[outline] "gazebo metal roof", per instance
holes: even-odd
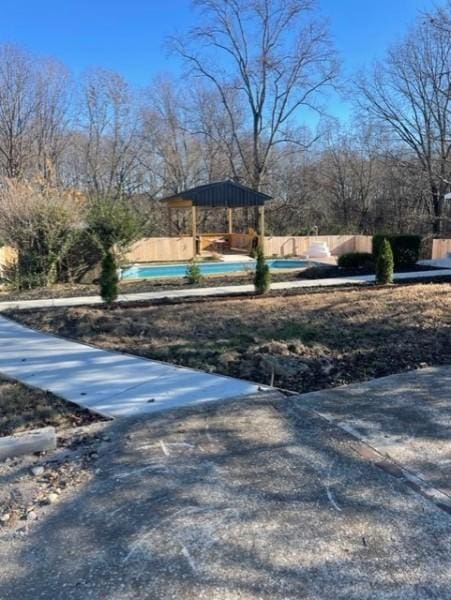
[[[264,206],[265,202],[273,198],[268,195],[257,191],[230,180],[224,180],[195,187],[162,199],[168,206],[175,205],[181,201],[187,206],[237,208],[255,206]]]

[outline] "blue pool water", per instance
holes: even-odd
[[[183,277],[186,273],[187,263],[181,263],[179,264],[153,265],[149,266],[140,265],[128,267],[123,270],[121,275],[121,279],[161,278],[162,277]],[[199,263],[200,272],[204,275],[225,274],[243,272],[249,272],[255,270],[255,261],[247,262],[209,262]],[[311,261],[295,259],[271,259],[266,261],[270,269],[301,269],[314,265]]]

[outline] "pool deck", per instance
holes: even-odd
[[[254,287],[251,283],[244,285],[232,285],[203,288],[185,288],[178,290],[169,290],[154,292],[143,292],[118,295],[117,303],[149,301],[167,299],[180,299],[189,298],[240,295],[254,292]],[[100,296],[78,296],[80,297],[27,300],[16,300],[0,302],[0,312],[11,310],[25,310],[37,308],[65,307],[102,304],[103,302]],[[290,281],[271,283],[271,290],[281,291],[308,288],[335,287],[354,285],[366,285],[375,282],[375,275],[350,276],[349,277]],[[400,273],[394,275],[394,281],[399,282],[405,280],[422,281],[451,275],[451,263],[450,267],[431,271]]]

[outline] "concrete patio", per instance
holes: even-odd
[[[120,420],[109,426],[111,442],[100,451],[87,486],[55,506],[46,518],[20,537],[0,532],[0,598],[81,600],[87,598],[121,600],[137,599],[292,600],[299,599],[414,600],[451,598],[450,514],[446,505],[426,493],[428,488],[449,499],[448,470],[451,367],[413,372],[335,390],[289,397],[273,392],[236,401],[185,408],[138,420]],[[411,470],[426,477],[424,490],[411,484],[403,473]]]

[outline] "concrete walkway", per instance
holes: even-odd
[[[425,265],[434,267],[439,268],[444,268],[451,269],[451,258],[443,258],[439,259],[427,259],[418,261],[417,265]]]
[[[174,299],[200,297],[238,295],[255,291],[253,284],[236,285],[201,288],[185,288],[178,290],[170,290],[155,292],[146,292],[122,294],[118,297],[118,302],[148,301],[164,299]],[[102,304],[101,296],[82,296],[80,297],[47,299],[29,300],[17,300],[0,302],[0,312],[15,309],[23,310],[35,308],[64,307]],[[271,283],[271,290],[286,290],[307,288],[332,287],[347,285],[364,285],[375,281],[375,275],[354,276],[339,278],[330,278],[311,280],[303,280]],[[451,269],[436,269],[438,270],[395,274],[394,281],[413,280],[420,280],[446,276],[451,276]]]
[[[112,417],[139,415],[181,406],[257,393],[260,389],[258,385],[250,382],[206,373],[116,352],[110,352],[35,331],[0,316],[0,373],[34,387],[50,391],[63,398],[108,416]]]

